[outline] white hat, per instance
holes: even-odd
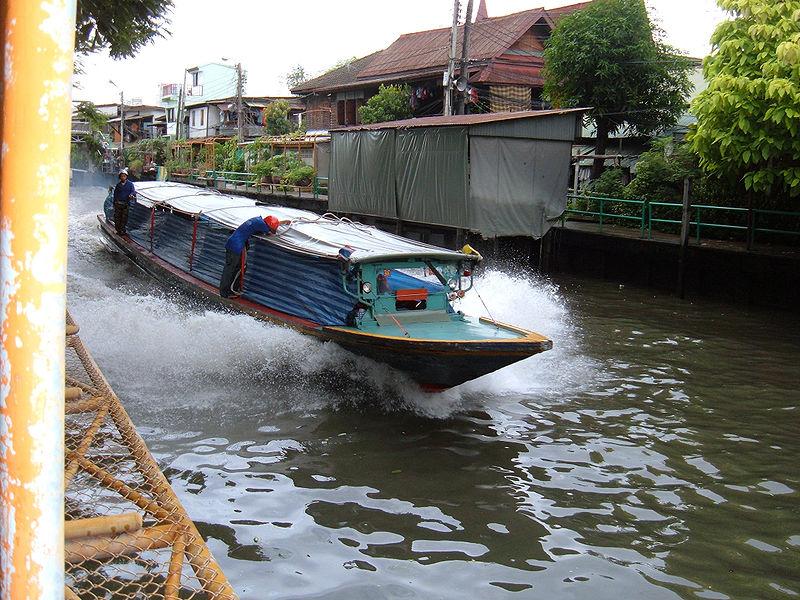
[[[122,168],[121,170],[120,168],[118,175],[120,175],[125,174],[127,177],[128,173],[128,169],[126,168]]]

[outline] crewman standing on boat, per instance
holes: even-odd
[[[134,186],[132,182],[128,180],[128,173],[126,168],[119,171],[119,180],[114,189],[113,195],[114,215],[114,223],[117,234],[121,236],[126,235],[126,229],[128,218],[129,207],[135,205],[136,195]]]
[[[279,220],[271,215],[264,217],[254,217],[241,224],[228,239],[226,245],[226,259],[219,287],[220,295],[226,298],[238,295],[241,290],[241,274],[243,270],[245,253],[251,236],[256,233],[275,234],[280,225],[290,224],[291,220]]]

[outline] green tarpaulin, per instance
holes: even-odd
[[[466,128],[450,127],[446,128],[420,128],[397,131],[396,143],[397,196],[399,217],[403,220],[464,228],[468,226],[467,211],[467,189],[468,149]]]
[[[396,218],[395,171],[395,130],[380,130],[364,132],[339,132],[332,139],[329,191],[329,206],[332,211],[353,213]]]
[[[427,224],[469,229],[486,236],[542,236],[565,208],[572,143],[581,111],[565,111],[555,114],[543,112],[520,115],[477,115],[415,119],[332,132],[329,204],[332,211],[369,215]],[[457,120],[443,125],[424,125],[426,121],[437,122],[448,119]]]

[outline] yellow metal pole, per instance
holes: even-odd
[[[71,88],[76,0],[3,0],[0,4],[3,82],[0,117],[0,308],[0,540],[0,598],[52,599],[64,595],[63,544],[63,432],[67,206],[69,186],[69,147],[71,123]]]

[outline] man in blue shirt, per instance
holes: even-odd
[[[134,206],[136,199],[136,195],[134,186],[132,182],[128,180],[128,174],[126,168],[119,171],[119,181],[116,185],[113,193],[114,215],[114,223],[117,234],[121,236],[126,235],[126,229],[128,218],[129,206]]]
[[[228,239],[226,245],[226,259],[219,287],[220,295],[225,298],[238,295],[242,289],[241,275],[243,264],[243,256],[248,246],[249,239],[254,233],[276,234],[279,225],[290,224],[289,220],[278,220],[275,216],[270,215],[265,217],[254,217],[241,224]]]

